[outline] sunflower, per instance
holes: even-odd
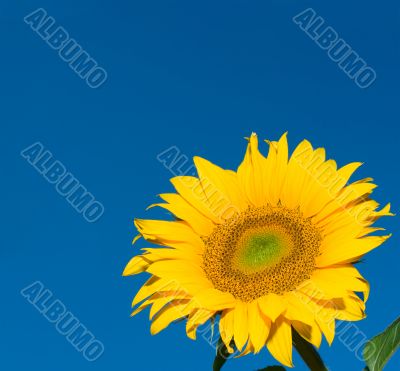
[[[351,176],[362,163],[355,162],[337,169],[336,161],[326,158],[324,148],[313,148],[309,141],[303,140],[289,157],[286,133],[277,141],[265,141],[269,146],[268,156],[259,152],[257,135],[253,133],[249,139],[244,159],[236,171],[225,170],[200,157],[193,158],[199,176],[178,176],[170,179],[177,193],[161,194],[162,203],[151,205],[166,209],[176,217],[171,221],[136,219],[134,223],[142,238],[161,247],[144,248],[141,255],[133,257],[122,274],[127,276],[146,271],[151,275],[133,299],[134,315],[150,305],[151,333],[156,334],[177,319],[186,319],[186,333],[194,340],[199,327],[209,321],[213,322],[218,318],[219,335],[229,352],[258,353],[265,345],[273,356],[284,365],[292,367],[292,330],[318,348],[324,335],[330,345],[335,337],[335,320],[356,321],[365,318],[365,305],[369,292],[369,285],[354,265],[368,252],[382,244],[390,235],[377,235],[384,229],[371,226],[381,217],[390,215],[390,204],[378,210],[380,204],[369,198],[375,186],[370,178],[349,182]]]

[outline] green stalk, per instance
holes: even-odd
[[[315,347],[299,335],[296,330],[292,328],[292,338],[293,344],[299,354],[303,360],[312,371],[327,371],[327,367],[325,366],[323,361]]]
[[[230,355],[221,337],[218,342],[217,350],[213,365],[213,371],[220,371],[222,367],[225,363]]]

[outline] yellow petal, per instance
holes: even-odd
[[[147,269],[147,273],[148,272],[160,278],[168,279],[175,284],[176,287],[182,286],[183,289],[185,283],[190,283],[198,286],[203,288],[212,287],[211,283],[206,277],[204,272],[202,268],[192,262],[180,260],[163,260],[152,263]]]
[[[332,265],[351,262],[357,261],[360,257],[373,249],[379,246],[388,239],[391,235],[386,236],[372,236],[359,239],[355,239],[347,241],[344,243],[337,246],[333,246],[329,249],[326,249],[321,255],[316,258],[316,265],[321,268],[326,267]]]
[[[361,198],[366,195],[370,194],[376,187],[376,185],[368,182],[362,183],[355,182],[342,189],[338,194],[334,194],[335,198],[322,209],[313,219],[315,223],[323,223],[326,218],[339,212],[343,212],[343,209],[356,200]],[[329,218],[327,221],[330,222]]]
[[[150,330],[152,335],[154,335],[158,333],[164,329],[172,322],[183,317],[187,316],[190,312],[192,310],[188,304],[189,303],[182,303],[176,304],[170,303],[172,304],[165,307],[159,312],[152,322]]]
[[[344,173],[342,169],[337,170],[336,162],[332,160],[325,161],[325,151],[322,147],[314,150],[309,142],[305,140],[299,144],[293,153],[289,161],[286,178],[284,185],[281,199],[283,204],[290,208],[300,207],[305,217],[311,217],[320,211],[336,197],[337,193],[345,183],[341,183],[339,179],[342,175],[339,173]],[[336,190],[332,190],[334,185],[339,185]]]
[[[196,245],[204,245],[199,235],[196,234],[185,222],[177,221],[146,220],[140,219],[135,219],[135,225],[138,230],[145,239],[154,243],[158,243],[162,245],[168,245],[168,242],[173,241],[191,242]]]
[[[138,235],[134,237],[132,241],[132,245],[133,245],[142,237],[139,233]]]
[[[269,318],[274,322],[277,318],[281,314],[287,309],[287,305],[284,299],[281,295],[273,294],[275,293],[271,293],[267,295],[258,299],[258,304],[262,312]]]
[[[383,216],[395,216],[395,214],[390,211],[391,207],[391,205],[389,202],[386,206],[379,211],[376,211],[372,212],[369,218],[370,223],[373,223]]]
[[[317,224],[323,231],[324,235],[330,238],[337,238],[338,236],[355,237],[365,228],[371,225],[370,217],[371,217],[376,209],[379,205],[376,201],[363,198],[353,203],[342,208],[341,211],[336,212]]]
[[[229,293],[220,291],[214,288],[210,287],[203,290],[199,292],[193,297],[192,302],[194,308],[202,308],[215,311],[222,310],[234,307],[236,303],[236,299]]]
[[[362,300],[355,295],[350,295],[339,299],[333,299],[336,317],[337,319],[347,321],[356,321],[361,320],[365,318],[365,305]]]
[[[281,316],[272,324],[271,331],[267,343],[267,347],[271,354],[280,362],[285,365],[289,367],[293,367],[292,358],[292,337],[291,326],[289,322]]]
[[[160,279],[156,277],[151,277],[141,288],[137,293],[132,303],[132,307],[148,297],[159,291],[176,290],[179,288],[176,282],[173,282],[169,280]]]
[[[194,231],[200,235],[204,236],[209,235],[212,231],[215,225],[206,217],[202,214],[194,207],[190,204],[180,195],[170,193],[172,194],[161,194],[160,196],[163,200],[167,202],[166,204],[160,203],[154,204],[149,207],[159,206],[169,211],[173,214],[178,218],[182,220],[187,222]]]
[[[310,191],[314,189],[318,183],[318,170],[319,166],[323,165],[325,161],[325,157],[326,153],[324,148],[316,148],[312,153],[311,158],[308,153],[303,160],[301,158],[303,169],[309,174],[305,179],[300,197],[300,205],[304,205],[310,200],[311,196]]]
[[[168,242],[163,245],[169,247],[170,247],[180,251],[184,253],[184,254],[188,253],[192,253],[196,254],[201,255],[204,253],[204,244],[202,241],[201,244],[195,242],[195,243],[187,241],[168,241]]]
[[[273,175],[273,181],[271,184],[271,200],[273,204],[277,204],[281,198],[283,187],[285,180],[287,172],[288,160],[288,148],[287,133],[284,133],[279,140],[276,145],[276,163],[275,171]],[[274,159],[275,156],[271,154]]]
[[[221,317],[219,323],[219,329],[220,335],[229,353],[233,353],[234,349],[230,346],[231,341],[234,335],[234,309],[227,309],[222,312]]]
[[[149,265],[149,262],[144,256],[140,255],[132,258],[128,263],[124,270],[122,275],[125,276],[134,275],[142,272],[146,270]]]
[[[192,340],[196,340],[197,334],[197,328],[196,326],[188,327],[188,323],[186,323],[186,333],[188,337]]]
[[[172,302],[177,303],[181,302],[186,302],[192,298],[184,291],[160,291],[162,292],[157,292],[153,294],[147,302],[152,303],[149,315],[150,320],[166,305]]]
[[[248,304],[237,300],[234,310],[234,340],[237,348],[240,352],[242,350],[248,339],[249,334],[248,331],[248,313],[247,308]]]
[[[200,265],[202,261],[202,256],[191,249],[184,250],[180,250],[169,248],[143,248],[142,250],[146,252],[146,253],[143,257],[153,262],[161,260],[187,260],[197,265]]]
[[[292,293],[308,310],[312,315],[319,328],[324,334],[329,344],[331,344],[334,338],[335,332],[335,321],[336,309],[334,308],[334,304],[332,300],[327,301],[325,300],[318,301],[316,295],[312,293],[309,296],[297,290]],[[310,323],[310,318],[309,314],[304,315],[303,311],[296,312],[296,306],[293,306],[291,312],[294,318],[301,319],[301,321],[311,327],[316,326],[312,319]]]
[[[204,193],[203,187],[199,179],[194,177],[184,176],[177,176],[179,177],[172,178],[171,181],[176,190],[184,199],[201,213],[208,219],[216,224],[220,224],[220,220],[213,210],[210,207],[209,201]]]
[[[243,210],[247,207],[247,204],[240,189],[239,182],[236,173],[223,169],[200,157],[194,157],[194,162],[197,168],[203,191],[210,205],[210,209],[215,213],[222,222]]]
[[[189,316],[188,320],[186,323],[186,330],[187,336],[193,340],[197,339],[196,338],[196,331],[198,327],[198,326],[202,325],[206,322],[213,316],[214,316],[216,312],[202,309],[196,309],[192,311],[192,312]]]
[[[308,196],[305,200],[304,198],[301,206],[303,213],[305,217],[310,217],[315,215],[325,207],[329,203],[332,201],[333,196],[329,188],[324,185],[331,183],[336,176],[337,171],[337,167],[336,162],[332,160],[328,160],[319,166],[317,170],[317,173],[312,175],[313,180],[310,185],[310,186],[305,192]]]
[[[369,284],[360,274],[356,268],[349,264],[346,265],[330,267],[330,268],[317,269],[312,273],[311,282],[315,288],[321,291],[326,298],[339,298],[346,295],[348,291],[352,291],[363,292],[365,302],[368,298],[369,292]]]
[[[327,315],[323,316],[324,315],[320,316],[316,316],[316,321],[320,329],[324,335],[329,345],[331,345],[334,339],[335,335],[335,319],[331,317],[331,318],[328,319]]]
[[[160,298],[154,301],[152,306],[150,310],[149,317],[150,320],[166,305],[170,303],[173,299],[170,297],[163,297],[165,298]]]
[[[286,294],[285,297],[288,303],[288,307],[285,313],[285,318],[289,319],[292,324],[302,337],[317,347],[319,347],[321,342],[322,337],[320,329],[318,325],[315,320],[316,313],[313,311],[313,307],[309,305],[309,301],[305,299],[303,295],[299,295],[295,290]]]
[[[334,318],[345,321],[357,321],[365,318],[365,304],[356,294],[349,293],[348,295],[341,298],[338,298],[326,300],[317,300],[313,299],[313,301],[316,305],[316,306],[321,308],[320,313],[317,318],[321,319],[325,317],[325,321],[329,323],[329,318]]]
[[[314,326],[314,314],[312,311],[312,307],[309,306],[307,301],[304,300],[302,295],[299,295],[296,291],[292,291],[285,294],[285,298],[287,302],[287,309],[284,315],[286,319],[300,321],[311,326]]]
[[[149,301],[145,301],[131,313],[131,317],[132,317],[136,315],[146,308],[150,306],[152,303],[152,301],[148,300]]]
[[[254,347],[252,343],[249,341],[248,341],[244,349],[237,355],[233,358],[240,358],[251,353],[255,353]]]
[[[306,158],[312,158],[313,150],[309,141],[304,140],[297,146],[289,160],[286,176],[281,195],[282,202],[286,207],[294,209],[300,205],[300,197],[303,191],[303,187],[307,184],[305,180],[308,179],[309,175],[306,169],[305,162]]]
[[[307,341],[312,344],[316,347],[319,348],[321,344],[322,338],[321,330],[320,329],[316,322],[315,321],[313,326],[309,325],[299,321],[292,321],[292,325],[297,332]]]
[[[336,194],[347,184],[351,177],[354,173],[362,164],[361,162],[353,162],[344,166],[337,171],[337,178],[335,182],[335,194]]]
[[[267,177],[272,173],[275,164],[265,158],[258,150],[258,139],[256,134],[253,132],[248,140],[248,145],[244,159],[237,171],[239,182],[244,194],[251,205],[258,206],[264,205],[268,199],[270,189],[271,179]]]
[[[254,353],[257,353],[265,346],[271,326],[271,320],[262,313],[259,308],[257,299],[248,305],[248,315],[249,331],[249,335],[250,341],[253,346]]]

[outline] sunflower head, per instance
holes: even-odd
[[[236,350],[242,354],[257,353],[265,346],[275,358],[285,365],[292,366],[292,331],[296,330],[304,339],[319,348],[323,334],[330,345],[333,340],[336,320],[356,321],[365,318],[365,305],[369,292],[369,285],[354,265],[364,255],[384,242],[389,236],[378,236],[375,232],[383,230],[372,226],[380,217],[390,215],[390,204],[379,210],[379,205],[370,196],[375,186],[370,178],[350,182],[350,177],[361,164],[353,162],[338,169],[335,161],[325,159],[325,149],[315,148],[304,139],[289,157],[286,133],[276,142],[266,141],[269,146],[268,156],[264,156],[258,151],[258,137],[253,133],[248,140],[247,150],[243,161],[237,171],[225,170],[199,157],[194,158],[198,176],[178,176],[171,180],[177,192],[159,195],[164,202],[150,206],[159,206],[171,212],[177,219],[170,221],[136,219],[135,224],[142,238],[160,247],[143,249],[143,253],[134,257],[125,268],[124,275],[131,275],[146,271],[151,276],[133,299],[134,315],[150,305],[151,333],[156,334],[177,319],[186,318],[186,330],[189,337],[195,339],[197,328],[210,320],[219,319],[219,333],[229,352]]]

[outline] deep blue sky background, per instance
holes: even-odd
[[[2,297],[0,324],[0,368],[7,371],[24,370],[58,371],[83,370],[209,370],[213,357],[213,351],[205,341],[194,342],[186,338],[183,325],[174,325],[155,337],[150,336],[147,311],[133,319],[129,317],[131,300],[145,277],[122,278],[121,273],[126,263],[146,242],[132,247],[133,218],[166,216],[163,212],[145,211],[145,207],[154,202],[157,194],[172,190],[168,180],[171,175],[156,159],[157,154],[175,144],[186,156],[201,155],[227,168],[236,168],[245,150],[244,137],[253,131],[264,137],[275,139],[288,129],[291,146],[307,137],[317,146],[325,146],[329,155],[341,165],[351,161],[365,161],[358,177],[372,176],[380,186],[374,195],[380,203],[392,201],[395,212],[399,210],[398,128],[399,124],[400,6],[398,1],[294,1],[280,0],[258,1],[125,1],[96,0],[44,1],[3,1],[0,5],[0,23],[2,38],[1,106],[3,195],[2,208],[4,212],[0,266]],[[399,239],[397,232],[398,217],[380,223],[395,233],[390,241],[369,255],[360,270],[371,282],[372,290],[367,312],[369,317],[358,325],[369,337],[383,330],[400,312],[398,285]],[[105,205],[105,214],[98,223],[88,224],[20,155],[20,150],[39,140]],[[44,8],[108,71],[108,81],[99,90],[90,89],[23,21],[24,16],[40,6]],[[368,90],[359,89],[292,21],[293,16],[311,5],[377,72],[377,80]],[[20,294],[21,289],[36,280],[42,281],[105,345],[105,354],[97,361],[89,364]],[[363,365],[337,339],[331,349],[324,343],[321,353],[332,370],[360,370]],[[264,350],[260,355],[230,361],[225,370],[256,370],[274,362]],[[400,359],[398,354],[387,370],[399,369]],[[297,369],[305,369],[301,361],[296,358]]]

